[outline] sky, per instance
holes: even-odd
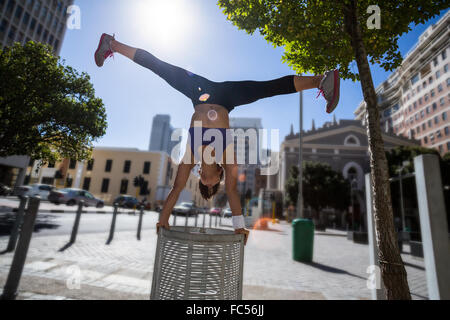
[[[94,56],[101,33],[114,34],[118,41],[149,51],[160,59],[205,77],[213,81],[269,80],[296,73],[281,62],[284,48],[275,48],[256,32],[251,36],[228,21],[214,0],[75,0],[81,10],[80,29],[67,30],[60,56],[65,62],[80,72],[87,72],[90,76],[97,95],[102,99],[106,107],[108,127],[106,135],[94,142],[94,146],[148,149],[153,117],[157,114],[170,114],[172,126],[176,128],[188,128],[194,111],[191,101],[150,71],[117,54],[101,68],[96,67]],[[230,117],[261,117],[264,129],[279,129],[281,141],[289,132],[292,124],[296,133],[299,129],[299,94],[289,94],[260,100],[251,104],[237,107],[230,113]],[[327,121],[332,121],[333,115],[326,114],[324,98],[316,99],[317,90],[304,91],[303,127],[310,130],[313,118],[317,128]],[[340,104],[334,113],[337,119],[354,119],[353,113],[363,98],[360,83],[347,80],[342,82]],[[398,44],[403,55],[416,43],[419,36],[428,26],[439,20],[436,16],[424,25],[412,26],[412,31],[401,37]],[[391,74],[373,65],[372,75],[376,87]]]

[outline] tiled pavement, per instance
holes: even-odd
[[[154,229],[142,231],[142,241],[136,241],[135,232],[117,232],[111,245],[105,245],[107,234],[85,234],[79,235],[76,243],[62,252],[57,251],[67,243],[69,236],[56,236],[34,237],[31,243],[28,256],[21,283],[19,299],[149,299],[150,289],[156,244],[156,234]],[[367,246],[354,243],[346,239],[345,233],[331,230],[325,233],[316,233],[314,241],[314,264],[304,264],[292,260],[291,227],[285,223],[270,225],[271,231],[252,231],[245,250],[243,298],[251,299],[370,299],[370,292],[366,286],[367,277],[366,270],[369,262]],[[413,299],[427,299],[427,292],[423,260],[403,254]],[[0,287],[5,283],[13,255],[0,255]],[[7,245],[7,238],[0,238],[0,251]]]

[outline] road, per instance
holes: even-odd
[[[35,225],[35,232],[32,236],[66,235],[70,236],[76,215],[76,207],[70,207],[63,205],[55,205],[45,201],[42,201]],[[82,214],[79,229],[79,234],[94,233],[100,233],[109,234],[112,219],[113,207],[107,206],[101,209],[91,208],[83,209],[88,212]],[[19,207],[19,201],[14,198],[0,198],[0,237],[8,236],[14,220],[15,215],[11,209]],[[137,210],[120,209],[116,219],[116,232],[137,230],[139,215]],[[154,229],[159,217],[159,213],[152,211],[144,211],[142,230]],[[176,220],[176,225],[185,225],[185,216],[178,216]],[[192,216],[188,218],[188,226],[195,226],[195,217]],[[200,227],[203,223],[203,215],[198,215],[197,222]],[[231,226],[231,219],[222,219],[222,224]],[[209,227],[210,219],[209,215],[205,215],[205,226]],[[65,213],[50,213],[51,210],[63,210]],[[212,226],[216,225],[214,216],[211,222]],[[173,226],[173,215],[169,222]],[[96,213],[97,209],[106,213]],[[217,223],[219,224],[219,218]]]

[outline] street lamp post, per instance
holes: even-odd
[[[299,109],[299,157],[298,164],[299,174],[298,178],[299,182],[299,190],[297,204],[297,218],[303,218],[303,195],[302,191],[303,191],[302,179],[303,175],[302,156],[302,140],[303,120],[302,122],[303,116],[303,93],[304,92],[300,91]],[[298,75],[301,76],[301,74]]]

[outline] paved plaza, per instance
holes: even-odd
[[[60,251],[69,241],[69,235],[33,235],[20,287],[19,299],[133,299],[142,300],[149,299],[157,237],[154,225],[157,219],[157,213],[144,215],[144,224],[149,226],[142,231],[141,241],[136,240],[136,231],[118,231],[110,245],[106,245],[108,234],[104,232],[79,234],[76,243],[64,250]],[[279,224],[269,224],[269,231],[252,230],[245,251],[243,298],[247,300],[252,299],[294,300],[307,299],[370,299],[370,291],[366,285],[368,275],[366,271],[369,264],[368,246],[347,241],[345,232],[329,229],[325,232],[316,232],[314,242],[314,262],[310,264],[297,262],[292,259],[292,231],[290,225],[283,221]],[[427,299],[427,291],[423,259],[413,258],[406,252],[403,256],[408,274],[408,279],[413,299]],[[8,274],[13,254],[0,255],[0,285],[3,289]],[[0,251],[6,248],[8,237],[0,237]],[[223,220],[221,228],[229,228],[229,220]],[[176,225],[184,225],[184,217],[180,217]],[[194,218],[189,218],[189,224],[194,225]]]

